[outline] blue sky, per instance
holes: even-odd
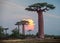
[[[0,6],[1,11],[0,9],[0,16],[1,14],[0,18],[1,22],[0,20],[0,25],[2,25],[4,27],[8,27],[9,28],[8,32],[11,33],[11,30],[17,27],[18,26],[13,25],[18,21],[19,21],[23,19],[27,19],[28,18],[34,20],[35,26],[34,31],[31,31],[32,34],[35,34],[36,33],[38,29],[38,24],[37,26],[38,22],[37,24],[38,21],[37,14],[36,12],[31,12],[24,10],[24,9],[30,5],[35,3],[46,2],[50,4],[52,4],[56,6],[57,7],[53,10],[50,10],[46,12],[43,13],[44,17],[44,30],[45,34],[49,34],[60,35],[60,8],[59,3],[60,5],[60,0],[1,0],[3,1],[0,0],[1,3],[0,4],[1,8]],[[21,30],[21,27],[20,28]],[[26,32],[27,34],[27,31]]]

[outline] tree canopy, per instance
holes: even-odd
[[[25,9],[25,10],[32,11],[36,11],[40,10],[44,11],[47,10],[48,11],[50,9],[54,9],[56,7],[54,5],[46,3],[46,2],[42,3],[36,3],[31,5],[26,8]]]
[[[25,20],[21,20],[20,23],[23,25],[27,25],[29,22]]]
[[[4,29],[1,25],[0,27],[0,37],[3,37],[4,35]]]

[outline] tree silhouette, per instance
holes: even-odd
[[[19,25],[21,25],[21,23],[20,22],[16,22],[15,26],[16,24],[18,27],[18,35],[19,33],[19,29],[20,31]]]
[[[22,26],[22,34],[25,35],[25,25],[28,25],[29,23],[29,22],[25,20],[21,20],[20,22]]]
[[[0,37],[1,39],[4,35],[4,29],[1,25],[0,27]]]
[[[36,11],[38,14],[38,38],[40,38],[44,39],[44,29],[43,16],[43,12],[45,12],[51,9],[54,9],[56,7],[54,5],[46,3],[46,2],[42,3],[36,3],[31,5],[26,8],[25,9],[25,10],[32,11]]]
[[[7,36],[7,32],[8,28],[4,28],[5,32],[6,32],[6,36]]]
[[[12,30],[12,32],[11,36],[15,38],[19,37],[20,34],[18,33],[18,29],[16,28]]]

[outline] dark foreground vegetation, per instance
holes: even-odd
[[[0,43],[60,43],[60,39],[46,39],[42,40],[32,39],[26,39],[20,40],[22,39],[17,39],[15,40],[0,40]]]

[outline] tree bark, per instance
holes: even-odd
[[[42,11],[38,11],[37,14],[38,12],[38,38],[44,39],[44,26],[43,19],[43,15]]]

